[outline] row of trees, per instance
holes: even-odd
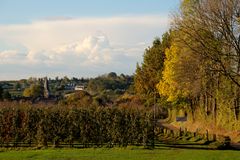
[[[163,35],[161,44],[154,41],[153,46],[146,50],[142,66],[137,65],[135,77],[135,88],[137,93],[147,95],[153,93],[157,90],[161,98],[167,102],[172,106],[183,108],[189,112],[189,118],[194,121],[197,120],[201,122],[206,121],[213,124],[230,129],[239,129],[240,99],[240,0],[183,0],[180,7],[180,11],[174,14],[171,30],[166,39]],[[160,49],[164,42],[169,42],[163,50]]]
[[[172,28],[174,32],[173,39],[170,49],[166,50],[165,70],[163,72],[163,79],[158,85],[159,92],[163,95],[167,96],[168,101],[174,102],[182,100],[188,103],[193,114],[199,108],[205,111],[205,116],[211,116],[215,123],[228,123],[233,116],[235,120],[239,120],[240,96],[240,11],[240,0],[186,0],[182,2],[180,13],[176,14],[174,18],[174,22]],[[230,118],[226,119],[227,113]],[[195,115],[192,115],[194,120]],[[216,119],[222,117],[221,119]]]
[[[126,146],[129,144],[141,144],[148,145],[152,143],[154,136],[152,119],[153,117],[151,111],[144,109],[128,108],[90,107],[78,107],[56,106],[53,107],[49,106],[32,106],[25,104],[20,105],[12,103],[7,103],[1,105],[0,112],[0,141],[1,145],[15,144],[15,146],[21,143],[25,143],[29,145],[34,145],[43,146],[52,145],[57,146],[61,144],[68,144],[71,146],[77,143],[85,146],[92,144],[99,146],[105,145],[114,146],[112,145]]]

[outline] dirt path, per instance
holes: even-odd
[[[158,127],[162,127],[167,129],[175,131],[179,131],[179,128],[173,125],[168,123],[167,121],[163,119],[164,120],[158,120],[156,123],[156,124]],[[240,143],[231,142],[230,145],[233,149],[240,150]]]
[[[240,143],[233,143],[229,144],[232,145],[230,146],[237,150],[240,150]]]
[[[158,127],[162,127],[167,128],[167,129],[176,131],[180,129],[171,124],[167,123],[167,121],[163,119],[164,120],[158,120],[156,123],[156,124]]]

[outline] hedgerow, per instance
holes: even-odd
[[[68,145],[72,147],[76,144],[81,144],[84,148],[93,145],[100,147],[106,145],[112,147],[115,145],[121,146],[136,145],[150,145],[154,137],[153,124],[153,118],[152,111],[143,108],[123,107],[78,107],[74,106],[74,107],[63,105],[54,105],[50,106],[44,105],[39,105],[35,106],[28,104],[17,104],[8,103],[10,104],[1,105],[0,110],[0,142],[1,146],[10,146],[12,145],[16,147],[22,144],[29,146],[53,146]]]

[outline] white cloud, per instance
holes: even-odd
[[[86,62],[99,63],[105,63],[107,64],[111,59],[110,53],[108,52],[112,51],[108,39],[105,35],[101,34],[97,34],[99,35],[92,35],[87,37],[82,41],[76,42],[58,47],[59,48],[54,49],[55,52],[62,55],[64,54],[75,53],[75,56],[79,55],[83,57],[85,57],[85,64]]]
[[[130,74],[134,72],[135,68],[136,62],[141,60],[144,50],[152,41],[154,37],[159,36],[168,28],[168,18],[159,16],[137,16],[133,17],[122,17],[100,18],[82,18],[78,19],[64,18],[56,18],[43,21],[36,21],[30,24],[0,25],[0,45],[2,41],[11,44],[17,44],[14,46],[24,46],[25,50],[14,48],[14,50],[4,48],[0,46],[0,66],[11,66],[14,73],[14,65],[18,66],[18,70],[22,68],[22,73],[15,73],[24,75],[28,73],[30,77],[34,73],[38,75],[52,75],[52,72],[65,74],[71,76],[92,76],[111,71],[121,72]],[[33,66],[27,71],[25,70],[27,65]],[[0,75],[0,79],[4,77]]]
[[[17,51],[13,50],[7,50],[0,52],[0,59],[3,60],[10,59],[8,58],[15,57],[17,55]]]
[[[7,64],[11,65],[17,63],[25,63],[24,59],[25,55],[24,55],[20,52],[16,50],[3,50],[5,51],[0,51],[0,64]]]

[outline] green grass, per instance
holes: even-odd
[[[15,151],[17,150],[9,151],[4,151],[0,152],[0,160],[42,160],[206,160],[204,159],[211,160],[240,160],[240,151],[232,151],[210,150],[191,150],[181,149],[161,148],[153,150],[149,150],[135,147],[130,147],[126,148],[112,148],[114,149],[103,148],[93,149],[95,148],[83,149],[55,149],[33,150],[29,150]]]

